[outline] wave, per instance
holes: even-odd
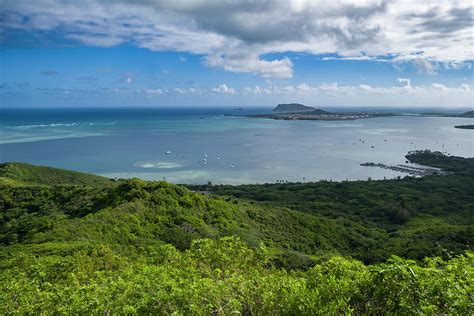
[[[179,168],[183,166],[179,163],[171,162],[149,161],[142,161],[134,164],[135,167],[145,168],[150,169],[148,168],[164,169],[168,169]]]
[[[102,123],[96,122],[90,122],[82,123],[75,122],[71,123],[60,123],[40,124],[26,125],[10,126],[6,126],[10,128],[23,129],[35,128],[48,127],[62,127],[81,126],[90,126],[95,125],[99,126],[106,125],[115,125],[118,123],[116,122],[106,122]]]
[[[0,145],[2,144],[25,143],[43,141],[62,139],[87,137],[102,136],[105,134],[101,133],[93,133],[84,132],[80,133],[69,133],[57,135],[44,135],[40,136],[26,135],[16,135],[2,134],[2,138],[0,138]]]

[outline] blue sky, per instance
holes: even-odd
[[[323,14],[317,10],[311,11],[315,2],[304,2],[301,9],[299,2],[285,9],[286,2],[276,1],[270,6],[253,7],[254,3],[241,8],[234,2],[195,1],[176,6],[173,2],[159,1],[152,7],[146,2],[134,4],[119,1],[112,7],[107,7],[108,2],[90,0],[76,7],[65,1],[39,1],[33,3],[24,1],[8,2],[2,17],[0,93],[1,104],[8,107],[137,106],[269,106],[284,102],[299,102],[320,107],[343,106],[472,108],[473,104],[473,50],[472,25],[458,22],[465,16],[457,11],[456,3],[452,4],[431,1],[428,12],[423,12],[423,7],[406,6],[395,13],[382,1],[369,1],[363,6],[344,1]],[[256,14],[270,26],[264,31],[258,20],[251,26],[240,17]],[[317,26],[299,25],[302,13],[307,18],[313,15]],[[285,18],[273,27],[264,15],[274,19],[279,13]],[[391,32],[390,28],[383,29],[380,23],[397,25],[400,34]],[[218,13],[223,14],[223,21],[209,17]],[[438,36],[439,42],[438,46],[432,44]],[[165,11],[166,15],[162,20],[159,15]],[[293,13],[284,17],[289,9]]]

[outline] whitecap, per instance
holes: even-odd
[[[79,125],[116,125],[116,122],[99,122],[101,123],[93,122],[81,123],[75,122],[71,122],[73,123],[59,123],[41,124],[25,125],[11,126],[7,126],[8,128],[19,129],[42,128],[45,127],[69,127]]]
[[[134,163],[135,168],[136,167],[150,169],[150,168],[161,169],[168,169],[179,168],[183,166],[179,163],[171,162],[149,161],[141,161]]]

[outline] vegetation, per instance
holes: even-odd
[[[423,151],[408,153],[407,160],[449,170],[451,175],[378,181],[298,183],[261,185],[185,187],[162,182],[146,182],[138,179],[111,181],[100,177],[51,168],[9,163],[0,166],[0,282],[0,314],[39,314],[45,312],[67,314],[113,313],[182,314],[386,314],[473,314],[474,255],[470,247],[474,238],[473,211],[474,160]],[[204,189],[212,193],[205,195],[191,191]]]
[[[268,263],[269,258],[265,248],[251,249],[237,238],[229,237],[217,240],[205,239],[193,241],[190,250],[180,252],[170,245],[158,247],[137,261],[116,254],[106,246],[83,246],[67,251],[63,255],[37,257],[20,253],[12,263],[13,267],[3,272],[0,281],[0,298],[2,313],[40,314],[45,312],[67,314],[170,314],[176,312],[180,314],[308,314],[384,314],[388,313],[409,314],[472,314],[472,301],[474,270],[474,257],[471,252],[444,262],[441,258],[427,259],[419,265],[414,261],[393,257],[386,263],[370,266],[366,266],[356,260],[336,256],[317,264],[305,272],[287,271],[271,267]]]
[[[365,118],[379,117],[394,116],[394,113],[370,112],[327,112],[327,111],[310,107],[297,103],[292,103],[288,104],[279,104],[273,109],[272,113],[244,115],[248,117],[282,120],[324,120],[328,121],[341,120],[353,120]]]
[[[472,111],[469,111],[461,113],[457,113],[451,114],[453,113],[448,113],[430,112],[420,113],[421,115],[430,116],[452,117],[470,118],[474,118],[474,110],[470,110]]]
[[[474,125],[459,125],[455,126],[455,128],[462,129],[474,129]]]
[[[90,185],[88,186],[105,185],[110,184],[111,180],[103,177],[67,170],[40,166],[36,166],[24,163],[2,163],[0,166],[0,183],[21,185],[22,184],[28,184],[51,185],[59,184],[80,185]]]
[[[275,112],[302,112],[313,111],[316,109],[315,108],[303,105],[304,104],[294,103],[290,103],[288,104],[279,104],[272,110]]]
[[[301,242],[305,245],[312,244],[308,241],[317,241],[314,249],[335,250],[339,253],[370,263],[383,261],[393,254],[407,258],[419,260],[428,256],[447,256],[446,251],[458,254],[471,247],[474,236],[474,221],[472,215],[474,208],[474,196],[471,191],[474,186],[474,159],[446,156],[438,152],[419,151],[409,153],[406,158],[414,162],[444,169],[453,173],[448,176],[428,176],[420,178],[406,177],[402,179],[375,181],[329,182],[252,185],[231,186],[225,185],[198,188],[207,190],[216,195],[229,196],[274,209],[282,206],[310,216],[304,218],[303,229],[298,235],[312,236],[308,239]],[[292,226],[292,221],[286,220],[283,227],[274,227],[278,231]],[[312,253],[306,247],[304,253]],[[305,227],[315,234],[308,233]]]

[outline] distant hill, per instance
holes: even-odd
[[[317,115],[328,115],[335,114],[333,113],[319,109],[315,109],[315,110],[310,112],[310,114]]]
[[[430,112],[419,113],[422,115],[429,116],[452,117],[456,117],[469,118],[474,118],[474,110],[470,111],[469,111],[462,113],[458,113],[454,114],[448,113]]]
[[[0,164],[0,184],[21,185],[28,185],[32,184],[39,185],[86,185],[93,186],[110,184],[111,180],[107,178],[95,175],[89,174],[68,170],[61,169],[42,166],[37,166],[25,163],[10,162]]]
[[[310,112],[315,110],[315,108],[303,105],[304,104],[294,103],[291,103],[287,104],[278,104],[276,108],[273,109],[274,112],[284,112],[288,113],[303,112]]]
[[[461,117],[474,118],[474,110],[470,111],[464,113],[460,115]]]

